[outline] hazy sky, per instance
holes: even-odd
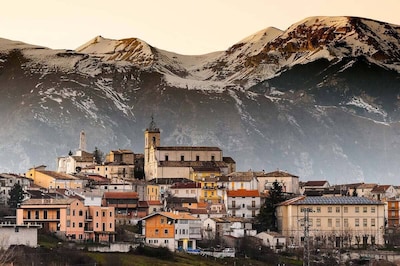
[[[111,1],[95,0],[4,0],[1,4],[2,10],[0,18],[0,38],[15,40],[56,49],[75,49],[98,35],[108,38],[117,39],[137,37],[158,48],[183,54],[202,54],[226,49],[242,39],[260,30],[271,26],[284,30],[293,24],[309,16],[359,16],[383,21],[400,25],[400,0],[305,0],[301,1],[289,0],[172,0],[115,0]]]

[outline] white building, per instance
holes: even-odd
[[[237,189],[237,190],[227,190],[226,208],[229,214],[234,217],[250,218],[254,218],[259,214],[260,208],[260,194],[258,190]]]
[[[38,235],[38,230],[42,226],[38,224],[23,224],[19,225],[6,223],[2,223],[0,226],[0,249],[6,250],[12,245],[23,245],[31,247],[37,247]]]

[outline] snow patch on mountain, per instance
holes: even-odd
[[[387,114],[386,112],[378,107],[372,105],[365,102],[362,98],[358,97],[352,97],[350,101],[346,103],[346,105],[351,106],[355,106],[365,110],[369,113],[373,113],[381,115],[382,117],[386,119],[388,115]]]

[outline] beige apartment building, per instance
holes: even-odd
[[[382,202],[361,197],[309,197],[301,196],[286,201],[279,204],[276,211],[278,226],[278,231],[287,238],[287,243],[302,246],[304,243],[304,238],[307,229],[311,245],[318,247],[332,248],[365,246],[376,245],[383,245],[384,241],[383,237],[385,224],[385,208]]]

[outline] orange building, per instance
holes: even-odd
[[[399,224],[400,214],[400,207],[399,200],[397,199],[389,199],[391,200],[387,200],[387,212],[388,221],[387,226],[390,227],[398,227],[400,223]]]
[[[201,239],[201,220],[192,216],[187,213],[157,212],[159,213],[153,213],[143,218],[143,234],[146,239],[146,244],[157,246],[163,246],[168,248],[173,251],[182,249],[185,250],[196,249],[196,241]]]

